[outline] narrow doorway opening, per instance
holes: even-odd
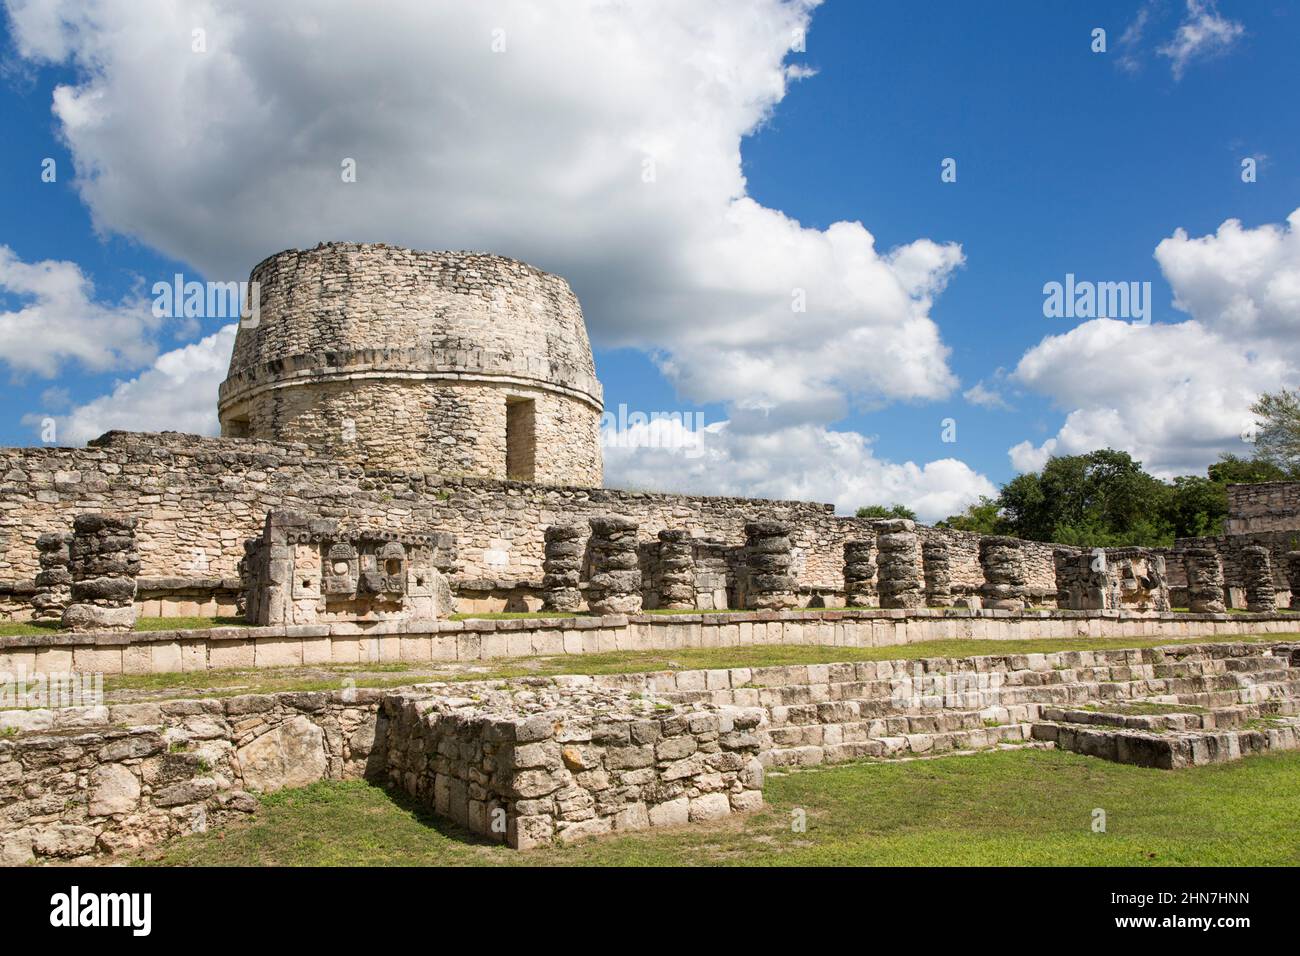
[[[535,400],[513,397],[508,397],[506,407],[506,475],[508,479],[531,482],[535,480],[536,437],[535,432]]]

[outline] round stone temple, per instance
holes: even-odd
[[[250,274],[250,315],[241,321],[227,378],[220,388],[219,415],[223,436],[303,442],[339,460],[373,469],[416,471],[594,487],[604,483],[599,433],[602,395],[579,302],[565,280],[518,261],[494,255],[417,251],[381,244],[328,243],[309,250],[287,250],[262,261]]]

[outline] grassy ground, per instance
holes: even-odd
[[[930,657],[1043,653],[1059,651],[1136,648],[1198,642],[1204,639],[1100,639],[1079,638],[1028,640],[960,640],[932,641],[889,647],[863,648],[811,645],[759,645],[510,658],[473,664],[433,664],[399,663],[202,671],[140,675],[106,675],[103,689],[111,702],[169,696],[227,696],[236,694],[338,689],[344,686],[383,688],[433,681],[482,680],[565,674],[605,674],[881,660],[906,660]],[[1264,641],[1291,639],[1288,635],[1252,635],[1231,640]]]
[[[142,618],[138,619],[133,630],[140,632],[168,630],[205,629],[214,627],[249,626],[243,617],[188,617]],[[0,622],[0,637],[9,636],[21,636],[46,633],[60,630],[58,621],[42,622]]]
[[[405,800],[362,782],[324,783],[268,796],[254,821],[182,839],[140,861],[166,865],[1291,865],[1300,864],[1300,833],[1293,824],[1300,811],[1300,753],[1257,756],[1236,763],[1171,772],[1143,769],[1055,751],[1021,750],[895,763],[864,762],[768,778],[763,811],[713,824],[603,838],[568,847],[521,853],[481,842]],[[791,830],[797,809],[806,812],[806,833]],[[1105,810],[1105,833],[1093,832],[1094,810]]]

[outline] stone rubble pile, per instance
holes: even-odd
[[[1210,548],[1195,547],[1186,549],[1183,554],[1189,600],[1189,610],[1196,613],[1224,613],[1226,609],[1224,598],[1224,577],[1222,565],[1217,550]]]
[[[879,552],[878,563],[878,588],[881,608],[918,608],[924,605],[925,600],[920,539],[915,530],[915,523],[908,519],[891,519],[875,522]]]
[[[552,525],[545,528],[542,589],[543,611],[575,611],[580,608],[583,598],[579,587],[583,554],[583,529],[575,525]]]
[[[746,542],[744,548],[744,560],[746,571],[743,607],[750,609],[776,610],[794,608],[797,603],[797,582],[790,572],[793,559],[790,527],[771,521],[752,521],[745,524]]]
[[[637,537],[638,523],[629,519],[612,516],[590,518],[591,536],[589,541],[592,569],[588,591],[588,605],[591,613],[601,615],[639,612],[642,608],[642,578],[637,549]]]
[[[981,588],[986,606],[997,609],[1022,610],[1025,606],[1025,598],[1027,591],[1026,570],[1021,539],[1005,536],[985,536],[980,539],[979,558],[984,577],[984,583]]]
[[[76,515],[73,536],[69,549],[69,566],[71,581],[70,602],[62,615],[62,626],[76,632],[96,630],[130,631],[138,618],[135,606],[136,582],[140,567],[140,557],[135,544],[136,518],[89,513]]]
[[[878,605],[878,597],[876,587],[876,575],[875,544],[873,539],[856,539],[846,541],[844,545],[844,574],[846,607],[874,607]]]

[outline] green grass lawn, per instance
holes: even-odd
[[[1021,750],[902,762],[863,762],[769,777],[763,811],[713,824],[603,838],[567,847],[521,853],[479,841],[409,802],[363,782],[324,783],[265,797],[255,820],[181,839],[139,861],[167,865],[1072,865],[1300,865],[1300,753],[1255,756],[1236,763],[1169,772],[1137,768],[1057,751]],[[1096,808],[1106,812],[1106,833],[1092,832]],[[795,810],[806,812],[807,832],[792,832]]]
[[[387,688],[433,681],[490,680],[565,674],[607,674],[864,661],[1040,653],[1076,650],[1126,649],[1204,642],[1204,638],[1103,639],[1077,638],[1018,640],[947,640],[869,648],[813,645],[752,645],[718,648],[692,648],[510,658],[486,661],[474,666],[392,662],[394,663],[250,669],[236,669],[138,675],[106,675],[103,689],[112,698],[115,692],[165,693],[169,696],[223,696],[236,694],[339,689],[346,678],[358,687]],[[1255,635],[1230,638],[1234,641],[1267,641],[1291,639],[1289,635]]]
[[[140,632],[168,630],[205,629],[214,627],[249,626],[243,617],[218,616],[214,617],[185,617],[139,618],[132,630]],[[0,637],[9,636],[21,636],[47,633],[60,630],[58,621],[45,621],[43,622],[0,622]]]

